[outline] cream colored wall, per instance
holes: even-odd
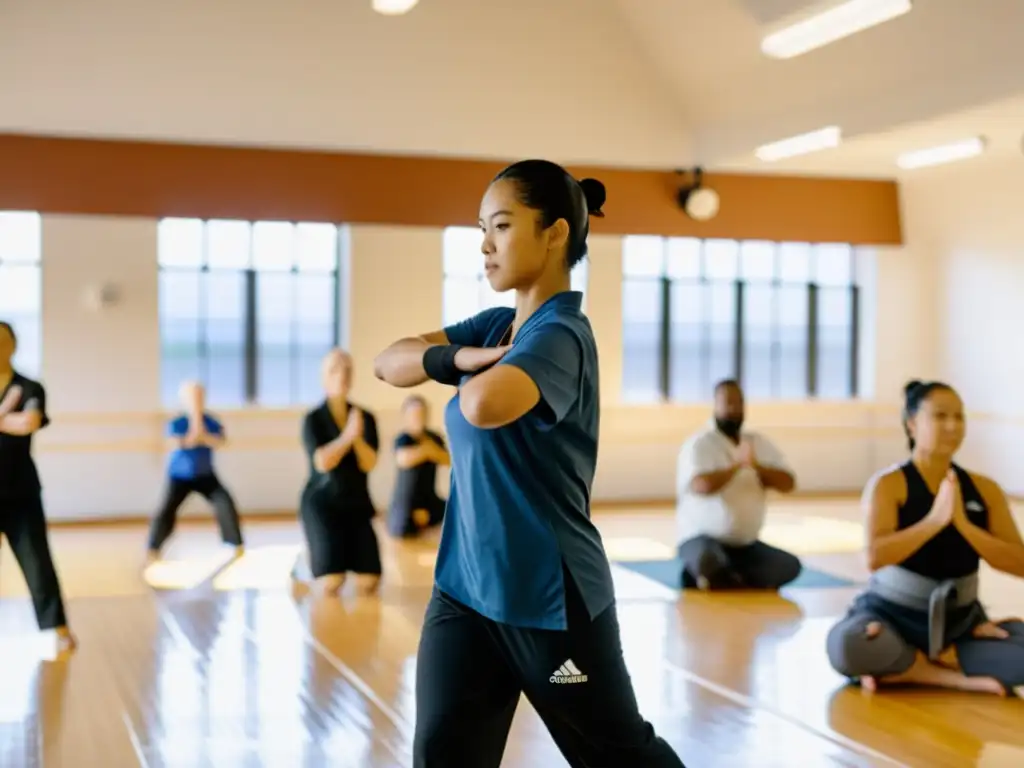
[[[156,225],[152,220],[46,215],[43,225],[44,273],[43,372],[54,424],[40,435],[37,450],[51,520],[148,514],[160,495],[163,467],[158,376]],[[935,357],[930,338],[932,298],[920,288],[931,272],[924,252],[901,248],[868,257],[865,297],[864,391],[878,393],[877,400],[846,403],[751,403],[750,420],[777,440],[795,466],[803,489],[857,490],[874,469],[903,455],[896,410],[898,393],[906,377],[931,373]],[[342,287],[347,314],[345,328],[358,371],[354,398],[377,413],[384,446],[394,437],[398,405],[406,393],[388,387],[371,377],[372,356],[398,336],[437,328],[441,324],[442,231],[434,229],[376,226],[346,227],[350,248]],[[679,443],[709,415],[705,407],[624,406],[619,403],[621,368],[621,238],[600,236],[592,238],[587,306],[600,344],[604,416],[595,500],[662,499],[673,496],[675,457]],[[294,508],[306,472],[298,441],[300,411],[247,410],[221,413],[233,442],[218,456],[219,472],[249,513]],[[85,309],[79,298],[89,285],[108,280],[121,287],[122,303],[97,315]],[[378,506],[385,507],[394,472],[387,450],[371,479]],[[447,394],[440,386],[423,386],[438,419]],[[203,511],[202,501],[192,500],[185,514]]]
[[[1024,178],[1018,165],[994,158],[984,158],[918,172],[901,184],[906,235],[914,247],[928,254],[934,302],[941,311],[934,312],[938,372],[961,392],[969,411],[968,434],[960,459],[964,464],[996,478],[1012,495],[1024,494],[1024,475],[1021,458],[1024,453],[1024,362],[1020,342],[1024,321],[1024,221],[1019,204],[1024,197]]]

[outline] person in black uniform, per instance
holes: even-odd
[[[167,424],[167,436],[172,448],[167,465],[167,483],[161,504],[151,523],[147,559],[151,562],[158,560],[162,548],[174,531],[179,508],[193,491],[202,495],[213,505],[222,541],[233,547],[235,557],[240,558],[244,553],[244,544],[239,515],[231,495],[221,482],[214,468],[214,452],[225,445],[225,433],[222,423],[205,409],[205,388],[196,381],[182,383],[180,397],[184,411]]]
[[[50,551],[39,476],[31,452],[32,434],[50,424],[46,409],[46,393],[43,385],[13,370],[12,360],[17,344],[16,333],[10,323],[0,322],[0,536],[6,536],[27,584],[40,630],[54,630],[60,650],[72,650],[76,643],[68,627],[60,584]]]
[[[402,405],[403,430],[395,439],[395,459],[398,469],[390,506],[388,525],[390,534],[399,537],[412,537],[429,527],[441,524],[447,502],[436,493],[437,467],[449,465],[450,458],[443,437],[427,428],[428,408],[426,401],[420,395],[410,395]]]
[[[1024,578],[1024,545],[1001,487],[989,478],[963,469],[952,460],[964,437],[964,409],[958,394],[946,383],[913,381],[906,386],[904,421],[912,456],[905,464],[881,472],[870,481],[864,495],[869,540],[868,559],[872,574],[867,592],[857,597],[846,617],[830,631],[826,649],[834,669],[871,692],[888,683],[918,684],[1005,695],[1024,694],[1024,622],[1018,620],[993,622],[978,601],[979,564],[982,559],[998,570]]]
[[[382,570],[378,542],[372,523],[375,513],[368,486],[368,475],[377,463],[379,442],[376,420],[370,411],[354,406],[348,399],[352,376],[351,356],[341,350],[331,350],[323,360],[323,383],[326,400],[305,415],[302,430],[303,444],[309,460],[310,475],[301,495],[299,515],[307,541],[310,571],[326,595],[338,595],[349,572],[364,575],[364,590],[370,594],[378,588]]]

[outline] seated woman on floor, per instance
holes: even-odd
[[[946,383],[913,381],[905,387],[904,422],[912,456],[903,464],[875,475],[864,494],[868,534],[868,559],[872,574],[867,592],[857,597],[845,618],[830,631],[826,646],[832,668],[869,690],[895,683],[926,685],[1004,695],[1024,695],[1024,622],[1017,620],[992,622],[978,600],[979,564],[982,559],[997,570],[1024,578],[1024,545],[1000,486],[991,479],[963,469],[952,461],[964,438],[964,409],[958,394]]]
[[[447,502],[436,493],[436,478],[438,466],[447,466],[450,462],[444,439],[437,433],[427,428],[429,414],[426,401],[420,395],[412,395],[404,401],[402,408],[403,427],[394,444],[395,458],[398,469],[388,515],[388,528],[391,535],[398,537],[414,537],[426,529],[442,522]]]

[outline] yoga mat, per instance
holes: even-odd
[[[680,589],[680,576],[682,569],[682,561],[676,557],[671,559],[631,561],[616,561],[616,565],[644,576],[672,589]],[[795,581],[788,585],[783,589],[804,588],[836,588],[857,586],[855,582],[810,568],[805,565],[803,571]]]

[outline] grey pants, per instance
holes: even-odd
[[[698,585],[698,580],[705,580],[711,588],[778,589],[796,579],[803,569],[798,557],[759,541],[747,546],[733,546],[724,544],[711,537],[702,535],[688,540],[679,546],[678,554],[683,563],[681,582],[682,588],[692,588]]]
[[[831,629],[827,639],[827,650],[831,665],[839,673],[853,680],[866,676],[879,677],[903,673],[911,667],[917,654],[928,652],[928,613],[911,610],[867,592],[857,598],[847,615]],[[987,620],[979,604],[958,611],[949,616],[947,626],[954,630],[947,637],[946,645],[955,646],[961,668],[965,675],[995,678],[1009,688],[1024,685],[1024,621],[1008,621],[1000,624],[1011,634],[1007,639],[975,638],[972,633],[975,627]],[[870,639],[867,635],[867,626],[876,621],[881,625],[880,633]]]

